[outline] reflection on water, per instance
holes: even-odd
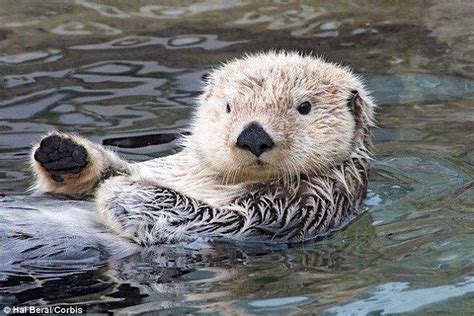
[[[213,50],[222,48],[240,42],[226,42],[217,40],[217,35],[190,35],[178,36],[173,38],[145,36],[129,36],[124,38],[120,38],[109,42],[98,44],[73,46],[71,49],[84,50],[104,50],[121,49],[134,48],[146,46],[161,45],[168,49],[200,48],[207,50]]]
[[[22,53],[11,55],[4,55],[0,57],[0,64],[19,64],[27,62],[39,61],[46,62],[50,62],[55,61],[61,58],[61,51],[56,49],[50,49],[46,51],[38,51],[26,53]]]
[[[474,88],[471,2],[467,1],[449,2],[413,1],[404,6],[392,1],[310,2],[274,1],[270,2],[212,1],[175,2],[80,0],[21,3],[5,2],[0,8],[0,305],[80,304],[90,312],[113,310],[128,313],[161,311],[165,313],[282,314],[317,312],[332,315],[408,312],[466,314],[472,310],[474,243],[472,238],[474,223],[474,123]],[[86,202],[22,196],[29,183],[27,160],[29,144],[52,128],[79,133],[112,147],[129,160],[144,160],[175,151],[177,135],[184,130],[201,86],[201,77],[219,62],[246,53],[275,48],[294,49],[327,56],[329,60],[349,65],[362,74],[380,107],[378,113],[379,128],[374,130],[378,157],[365,206],[368,212],[346,229],[314,244],[280,248],[200,242],[139,249],[105,231],[100,225],[95,225],[93,204]],[[48,216],[51,225],[29,231],[36,216]],[[74,213],[70,228],[59,225],[61,216],[69,216]],[[75,222],[91,223],[83,227],[74,226]]]
[[[344,305],[326,309],[327,314],[332,315],[367,314],[375,312],[383,314],[394,314],[408,312],[418,309],[423,306],[435,303],[451,298],[461,296],[474,292],[474,278],[471,277],[454,285],[436,287],[412,290],[409,290],[410,287],[408,283],[395,282],[384,284],[378,287],[373,295],[366,299],[357,301]]]

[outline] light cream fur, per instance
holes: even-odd
[[[251,55],[241,59],[236,59],[213,71],[210,75],[204,92],[198,100],[198,109],[192,125],[192,134],[187,140],[186,145],[197,156],[200,163],[213,170],[218,176],[218,181],[225,183],[239,183],[249,181],[262,181],[278,177],[288,177],[317,170],[322,173],[341,163],[350,156],[354,144],[355,120],[346,104],[352,90],[357,90],[363,99],[369,100],[369,106],[374,106],[364,91],[361,81],[347,69],[310,56],[303,57],[295,53],[271,53]],[[257,158],[249,152],[239,149],[236,145],[236,139],[245,126],[254,120],[261,124],[274,141],[276,145],[274,149],[263,154],[260,159],[265,165],[257,164]],[[297,111],[298,105],[308,100],[312,105],[312,110],[308,115],[302,116]],[[231,112],[226,114],[226,103],[230,106]]]

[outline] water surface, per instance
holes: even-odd
[[[285,48],[325,55],[330,61],[349,65],[364,77],[378,104],[378,129],[374,130],[377,159],[371,178],[369,195],[364,206],[368,213],[344,230],[318,243],[281,248],[199,242],[139,250],[131,248],[105,234],[100,239],[110,248],[95,247],[87,238],[57,241],[45,257],[41,244],[25,235],[7,239],[0,250],[0,306],[59,304],[78,304],[90,312],[118,311],[128,313],[160,311],[170,313],[298,314],[317,313],[325,315],[415,313],[467,314],[474,309],[474,147],[473,6],[471,1],[412,1],[402,7],[397,1],[304,2],[278,1],[266,2],[204,1],[178,5],[174,2],[78,0],[74,1],[3,1],[0,6],[0,191],[3,204],[19,212],[28,210],[29,197],[21,196],[30,183],[27,161],[29,145],[52,128],[79,133],[112,147],[129,160],[144,160],[174,152],[173,135],[187,124],[196,97],[200,92],[202,75],[221,61],[249,52]],[[33,202],[59,210],[65,203],[78,208],[77,217],[88,218],[94,207],[90,203],[43,200]],[[52,222],[46,230],[61,229]],[[4,213],[0,228],[8,219]]]

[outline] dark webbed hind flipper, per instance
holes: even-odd
[[[88,162],[88,155],[85,147],[76,143],[68,138],[64,138],[58,135],[54,134],[43,139],[34,154],[34,159],[45,169],[49,172],[53,180],[57,182],[61,182],[64,180],[63,175],[66,174],[78,174],[85,168]]]

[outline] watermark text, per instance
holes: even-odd
[[[2,309],[5,314],[82,314],[84,311],[82,307],[72,306],[7,306]]]

